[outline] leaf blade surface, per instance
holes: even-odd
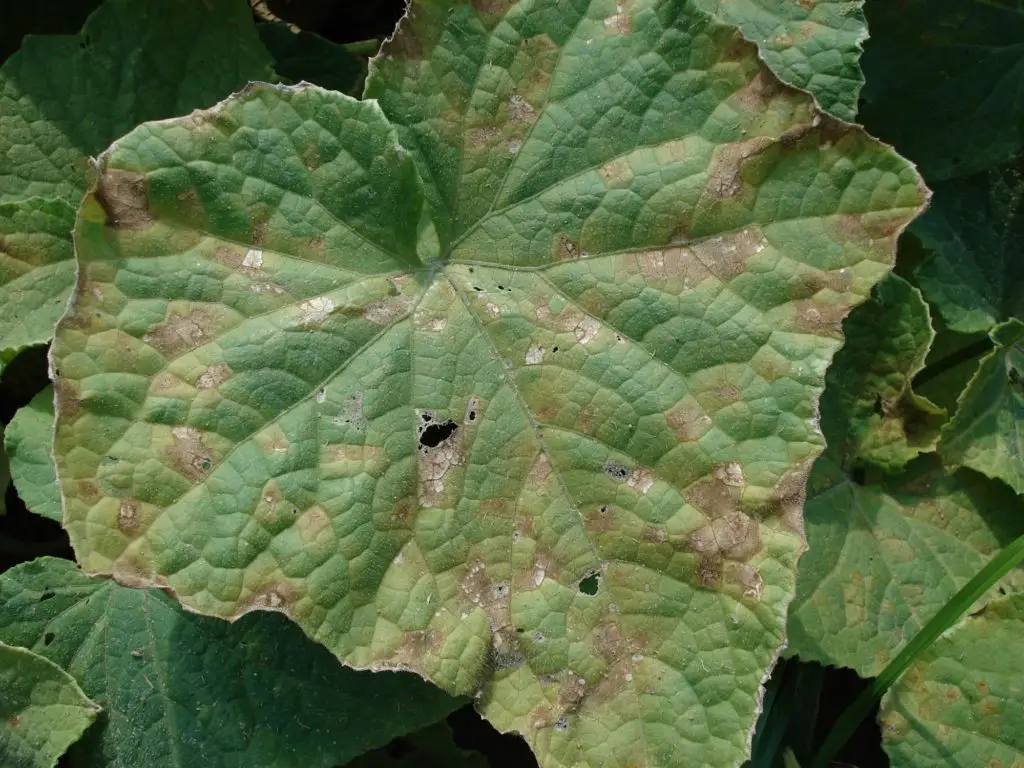
[[[131,583],[168,584],[191,608],[226,617],[257,608],[285,611],[349,665],[411,668],[453,691],[480,693],[479,707],[500,729],[524,732],[544,764],[628,765],[640,741],[649,764],[735,764],[744,757],[761,679],[777,653],[801,539],[799,519],[804,473],[821,446],[813,406],[844,315],[889,267],[896,235],[925,200],[914,170],[858,130],[816,113],[810,97],[781,86],[737,33],[681,3],[634,3],[623,17],[612,3],[481,5],[422,2],[373,68],[367,91],[397,125],[397,140],[375,107],[310,88],[253,87],[207,114],[138,129],[104,156],[100,185],[84,204],[76,236],[91,292],[80,291],[59,335],[58,468],[77,551],[86,567]],[[619,72],[638,78],[653,66],[658,90],[635,94],[639,131],[602,122],[630,94],[614,87]],[[101,366],[81,352],[95,337],[126,351]],[[202,176],[183,171],[199,153],[216,161]],[[133,306],[122,323],[111,314],[124,298]],[[689,321],[696,336],[659,327]],[[688,712],[693,720],[661,722],[666,712]],[[655,312],[638,310],[645,290]],[[729,672],[730,685],[704,684]]]

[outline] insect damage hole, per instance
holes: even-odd
[[[591,596],[596,595],[598,590],[600,575],[598,572],[593,572],[582,579],[579,583],[579,593]]]
[[[430,448],[436,447],[447,439],[458,430],[458,425],[450,419],[444,422],[429,424],[420,431],[419,442],[424,446]]]

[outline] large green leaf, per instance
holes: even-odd
[[[255,86],[206,113],[138,128],[101,157],[99,182],[82,207],[76,234],[82,279],[55,346],[58,392],[57,462],[69,530],[83,566],[129,583],[167,586],[192,609],[229,618],[258,608],[282,611],[353,667],[413,669],[450,690],[476,694],[479,708],[499,728],[523,733],[545,765],[735,765],[744,757],[764,675],[778,653],[802,542],[800,512],[805,473],[822,445],[814,408],[845,314],[889,268],[896,236],[924,202],[915,170],[858,129],[817,113],[810,96],[780,85],[738,34],[681,2],[550,2],[418,3],[372,68],[368,103],[313,88]]]
[[[245,617],[234,625],[186,613],[162,592],[124,588],[108,580],[88,578],[68,561],[46,558],[20,565],[0,576],[0,641],[24,645],[67,669],[106,711],[100,723],[74,749],[81,764],[95,767],[152,768],[251,766],[328,768],[441,718],[461,704],[410,675],[375,675],[347,670],[282,617],[263,613]]]
[[[993,326],[1014,316],[1024,317],[1024,180],[1021,175],[1023,160],[969,177],[937,185],[934,204],[914,225],[914,232],[935,255],[916,270],[924,294],[938,307],[951,329],[965,333],[990,331]]]
[[[1019,3],[982,0],[903,0],[899,2],[872,2],[867,7],[871,37],[861,61],[866,77],[860,121],[919,164],[928,182],[974,174],[1001,164],[1018,154],[1024,144],[1024,8]]]
[[[4,768],[52,768],[69,746],[80,738],[85,730],[95,720],[99,707],[82,692],[73,678],[50,661],[25,649],[0,642],[0,765]]]
[[[74,221],[74,209],[64,201],[34,198],[13,203],[0,203],[0,369],[25,347],[47,343],[51,338],[57,321],[65,309],[74,279],[73,249],[70,234]]]
[[[1024,322],[1014,319],[994,328],[991,334],[995,347],[981,362],[972,380],[959,398],[957,410],[952,420],[943,428],[939,451],[952,466],[965,465],[991,477],[1003,480],[1018,492],[1024,494]]]
[[[10,464],[10,476],[20,497],[29,510],[59,523],[62,519],[61,503],[52,456],[52,440],[54,412],[52,387],[47,387],[16,413],[3,435],[3,446]]]
[[[811,92],[823,109],[844,120],[852,121],[856,115],[859,94],[864,81],[859,62],[863,42],[868,36],[868,29],[862,10],[863,0],[697,0],[698,6],[739,27],[747,39],[757,43],[765,62],[780,79]]]
[[[857,484],[824,458],[818,460],[811,475],[805,512],[809,550],[801,561],[797,589],[789,620],[789,651],[803,659],[852,668],[865,677],[876,676],[912,636],[1005,545],[1024,532],[1024,502],[1003,485],[966,470],[950,475],[931,457],[921,457],[902,474],[875,484]],[[1024,588],[1024,573],[1015,570],[1006,580],[1003,588]]]
[[[141,122],[183,114],[200,107],[206,107],[251,80],[271,78],[270,58],[260,41],[248,7],[243,0],[206,0],[200,3],[171,0],[107,0],[88,20],[80,35],[26,37],[21,49],[0,68],[0,202],[33,196],[64,198],[76,206],[87,185],[91,166],[89,158]]]
[[[944,410],[912,391],[911,380],[922,369],[935,334],[931,327],[929,310],[919,291],[897,275],[890,275],[877,286],[871,299],[852,313],[844,325],[845,342],[826,378],[827,396],[836,406],[824,410],[825,417],[836,422],[823,427],[831,437],[829,447],[844,467],[851,468],[860,464],[874,465],[886,471],[897,471],[918,454],[934,449],[945,414]]]
[[[1024,687],[1024,595],[1014,594],[988,603],[984,610],[967,618],[943,636],[914,663],[884,700],[881,715],[883,744],[895,768],[919,768],[923,766],[1015,766],[1024,763],[1024,709],[1021,705]]]

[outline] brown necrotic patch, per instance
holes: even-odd
[[[230,378],[232,371],[230,367],[224,363],[218,363],[209,367],[199,376],[196,386],[200,389],[213,389],[218,387]]]
[[[747,560],[761,549],[759,524],[745,513],[734,511],[711,521],[690,535],[689,544],[692,550],[703,555],[713,556],[718,555],[731,560]]]
[[[711,196],[717,198],[726,198],[735,196],[743,189],[742,172],[744,163],[772,146],[774,142],[770,137],[755,137],[747,140],[723,145],[717,147],[707,173],[707,182],[706,189]]]
[[[201,433],[198,429],[188,426],[178,426],[171,429],[172,443],[168,451],[171,467],[192,480],[198,480],[204,477],[212,468],[213,461],[212,452],[203,442]]]
[[[106,215],[106,226],[117,229],[138,230],[147,228],[154,223],[149,207],[145,177],[138,173],[114,170],[109,170],[99,175],[94,195]]]
[[[117,526],[120,531],[128,535],[133,535],[138,532],[141,524],[141,504],[138,500],[132,499],[123,499],[120,503],[117,518]]]
[[[437,506],[446,496],[446,477],[452,468],[460,466],[465,462],[465,451],[459,425],[451,419],[442,421],[436,420],[432,412],[423,411],[419,414],[421,422],[418,426],[418,453],[419,463],[420,497],[423,506]]]
[[[686,488],[684,495],[686,502],[710,518],[720,518],[736,510],[739,504],[741,487],[727,482],[727,476],[721,476],[722,472],[716,471],[710,475],[696,481]]]
[[[200,346],[208,340],[213,321],[209,313],[202,309],[196,309],[187,315],[173,314],[164,322],[154,326],[141,339],[166,357],[175,357],[184,351]]]

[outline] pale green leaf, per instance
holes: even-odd
[[[376,51],[376,46],[368,46],[363,42],[346,45],[337,44],[312,32],[294,29],[287,24],[278,21],[257,24],[260,38],[273,59],[276,74],[295,83],[304,81],[354,96],[358,96],[362,90],[367,70],[368,55]]]
[[[877,484],[860,485],[838,472],[825,457],[817,462],[810,478],[805,515],[809,550],[801,561],[796,595],[789,615],[789,652],[825,664],[852,668],[865,677],[876,676],[904,645],[994,554],[1024,531],[1024,502],[1005,486],[967,470],[948,475],[932,456],[916,460],[904,473]],[[1003,588],[1024,588],[1024,574],[1017,569],[1004,581]]]
[[[825,424],[825,432],[834,438],[829,443],[830,451],[845,468],[866,464],[891,472],[899,470],[920,453],[934,450],[946,411],[911,390],[911,380],[922,368],[934,337],[928,307],[918,290],[897,275],[890,275],[877,285],[871,299],[853,312],[844,324],[846,343],[837,355],[826,379],[826,398],[836,406],[822,410],[826,418],[836,420],[834,425]]]
[[[52,457],[53,437],[53,387],[48,387],[35,397],[29,404],[18,410],[3,435],[3,447],[9,461],[11,478],[19,495],[29,510],[59,523],[62,518],[60,498]]]
[[[1024,322],[1014,319],[994,328],[991,335],[995,348],[981,362],[973,378],[958,400],[958,408],[954,416],[943,429],[938,451],[953,466],[964,465],[1007,483],[1018,493],[1024,493]]]
[[[883,701],[880,717],[884,746],[894,768],[921,768],[925,766],[1015,766],[1024,763],[1024,707],[1020,706],[1024,691],[1024,594],[1014,594],[992,601],[945,634],[913,664]]]
[[[871,37],[861,61],[866,78],[859,120],[918,164],[930,183],[977,173],[1001,164],[1018,154],[1024,144],[1024,8],[1018,3],[981,0],[884,0],[866,5]]]
[[[73,247],[70,234],[74,223],[74,209],[64,201],[34,198],[13,203],[0,203],[0,367],[6,364],[21,350],[32,345],[45,344],[52,338],[54,326],[64,310],[74,281]]]
[[[317,89],[255,86],[208,112],[138,128],[106,152],[77,224],[80,286],[54,344],[58,381],[57,460],[69,531],[84,567],[133,583],[167,586],[191,608],[228,618],[261,607],[285,612],[339,657],[357,667],[411,668],[452,691],[478,694],[478,708],[500,729],[523,733],[544,765],[736,765],[746,752],[763,678],[780,648],[801,539],[800,512],[805,471],[821,448],[815,406],[845,315],[889,268],[896,237],[925,201],[920,179],[909,165],[858,129],[818,113],[809,95],[779,85],[736,31],[679,2],[516,2],[454,5],[419,2],[372,68],[367,103]]]
[[[697,6],[739,27],[747,39],[757,44],[765,62],[780,79],[811,92],[823,109],[844,120],[852,121],[856,115],[858,98],[864,79],[859,63],[863,42],[868,36],[868,29],[862,10],[863,0],[698,0]]]
[[[130,589],[102,579],[90,579],[68,561],[44,558],[17,566],[0,576],[0,641],[24,645],[67,669],[105,710],[102,720],[73,751],[78,761],[93,768],[209,768],[258,766],[328,768],[437,720],[462,704],[410,675],[361,673],[343,667],[281,616],[259,612],[231,624],[186,613],[166,595],[154,590]]]
[[[50,661],[24,648],[16,647],[0,642],[0,765],[4,768],[52,768],[70,745],[79,739],[96,717],[100,708],[85,695],[71,676]]]
[[[173,0],[107,0],[88,20],[80,35],[26,37],[21,49],[0,67],[0,202],[33,196],[62,198],[77,206],[90,176],[90,158],[140,122],[183,114],[211,104],[252,80],[272,78],[269,56],[261,43],[247,5],[239,0],[206,0],[202,2],[177,2]]]
[[[914,224],[913,231],[935,255],[916,270],[916,275],[927,298],[936,306],[952,329],[962,333],[987,332],[997,324],[1013,317],[1024,318],[1024,179],[1021,174],[1023,160],[970,177],[942,183],[935,188],[935,199],[928,211]]]

